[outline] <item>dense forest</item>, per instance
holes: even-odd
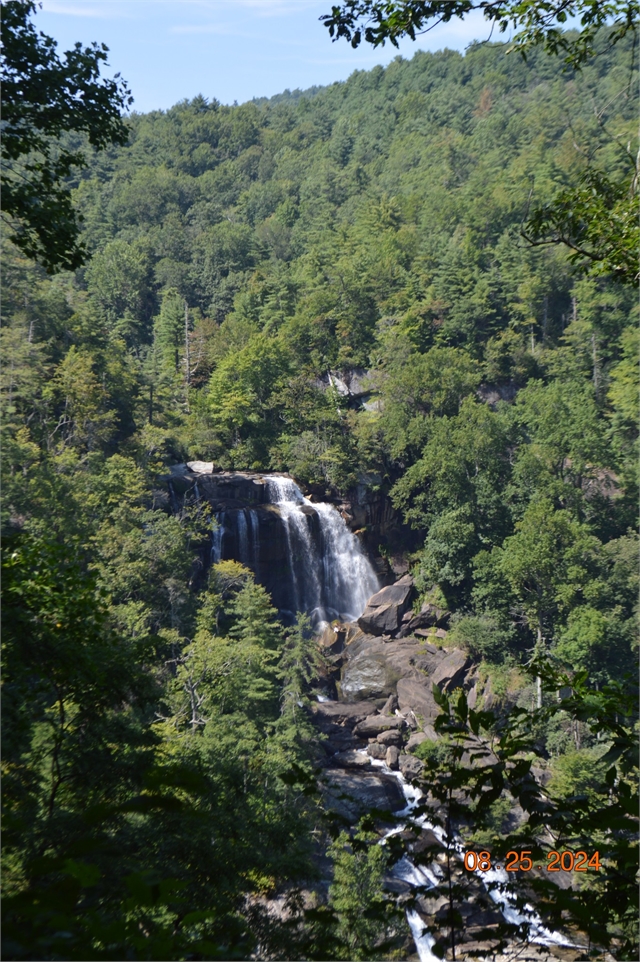
[[[73,195],[89,257],[79,269],[50,275],[5,239],[3,305],[4,823],[6,959],[402,958],[403,921],[381,889],[383,851],[368,828],[349,843],[326,813],[313,781],[320,741],[307,710],[323,661],[305,616],[284,628],[269,596],[247,568],[227,559],[205,571],[199,560],[215,521],[202,502],[170,511],[163,481],[172,465],[201,459],[223,469],[287,472],[302,486],[335,501],[359,486],[388,499],[398,519],[394,535],[374,548],[385,558],[403,555],[415,580],[419,607],[427,597],[451,613],[446,644],[466,650],[492,684],[495,706],[540,708],[532,736],[551,797],[585,815],[587,845],[607,849],[592,813],[630,792],[635,777],[608,762],[614,732],[634,732],[634,712],[625,713],[624,688],[637,663],[638,309],[636,290],[561,245],[530,244],[521,228],[533,208],[579,180],[589,165],[622,179],[637,120],[631,39],[610,46],[604,30],[595,56],[578,73],[536,49],[524,61],[497,43],[473,44],[464,55],[445,50],[353,74],[347,82],[228,107],[200,96],[163,111],[128,116],[129,141],[92,154],[86,169],[73,175]],[[597,941],[623,960],[633,941],[633,909],[614,913],[611,891],[588,879],[604,915]],[[555,711],[556,694],[536,687],[535,673],[578,673],[584,697],[580,711]],[[335,867],[327,898],[310,907],[296,902],[296,891],[310,885],[323,859]],[[366,403],[343,397],[330,376],[356,371],[366,380]],[[611,828],[619,851],[633,852],[627,810]],[[269,913],[269,899],[290,899],[290,915]],[[487,816],[499,832],[500,797]],[[80,134],[66,134],[71,149],[83,148]]]

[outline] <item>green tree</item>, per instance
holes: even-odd
[[[547,3],[530,3],[525,0],[463,0],[453,3],[428,0],[347,0],[342,6],[334,4],[331,14],[320,17],[333,39],[345,38],[355,49],[363,39],[375,46],[383,45],[388,41],[394,45],[405,35],[415,40],[416,35],[442,22],[463,18],[475,10],[482,11],[486,19],[503,33],[512,27],[517,31],[512,40],[513,48],[525,55],[530,47],[540,44],[550,53],[563,52],[571,66],[580,66],[593,51],[594,38],[600,28],[612,20],[616,26],[612,37],[613,43],[634,28],[639,6],[632,0],[613,0],[604,4],[593,0],[553,0]],[[571,16],[580,16],[582,31],[577,38],[564,35],[560,26]]]
[[[505,797],[512,811],[516,800],[525,815],[513,834],[492,832],[491,859],[502,861],[508,849],[529,850],[532,860],[544,862],[550,850],[599,852],[600,869],[588,874],[583,885],[562,891],[545,877],[530,881],[538,912],[553,931],[570,921],[589,938],[589,951],[607,946],[616,959],[634,958],[637,951],[636,877],[638,865],[637,817],[637,688],[611,683],[598,693],[587,687],[585,673],[564,674],[542,657],[530,668],[541,677],[544,690],[553,695],[546,706],[533,712],[515,707],[502,719],[495,713],[469,710],[464,691],[452,697],[441,694],[434,685],[434,697],[442,709],[434,725],[446,742],[435,751],[421,753],[426,760],[423,786],[441,801],[439,819],[449,823],[448,836],[457,828],[468,846],[479,826],[490,823],[494,804]],[[598,740],[597,748],[562,756],[550,781],[543,781],[536,769],[536,744],[541,726],[562,715],[585,725]],[[461,918],[455,914],[455,898],[464,897],[464,886],[451,887],[450,941],[461,937]],[[519,885],[512,888],[513,905],[523,907],[526,897]],[[506,925],[492,935],[515,935],[514,929]],[[417,860],[429,862],[434,851],[427,849]],[[424,808],[433,819],[433,807]],[[447,876],[440,888],[447,891]],[[559,699],[560,690],[570,695]]]
[[[168,289],[163,296],[160,313],[154,322],[154,336],[161,360],[161,365],[169,372],[175,374],[178,369],[180,350],[185,344],[185,303],[176,289]]]
[[[566,65],[579,71],[596,52],[598,33],[607,27],[609,44],[615,44],[629,32],[634,34],[640,10],[637,0],[581,0],[542,2],[526,0],[462,0],[453,3],[440,0],[347,0],[342,5],[334,4],[331,13],[320,17],[334,41],[344,37],[355,49],[364,40],[374,46],[384,45],[388,41],[394,45],[405,35],[412,39],[440,23],[463,18],[476,10],[482,11],[486,20],[501,31],[515,30],[509,49],[518,51],[525,60],[532,49],[540,44],[548,54],[563,53]],[[627,284],[636,284],[638,276],[637,252],[639,237],[638,159],[627,145],[625,156],[630,170],[627,177],[613,179],[589,161],[578,185],[564,188],[550,201],[534,209],[523,230],[523,236],[533,245],[564,244],[572,251],[571,259],[595,275],[606,273]],[[577,35],[562,30],[562,25],[572,16],[579,16],[581,29]]]
[[[148,263],[144,252],[123,240],[113,240],[106,244],[103,250],[95,253],[88,266],[86,273],[88,289],[99,304],[112,330],[124,338],[129,345],[138,345],[148,339],[149,292],[147,287]]]
[[[61,139],[66,132],[82,133],[96,150],[127,141],[128,131],[120,112],[132,103],[126,83],[118,79],[100,80],[100,68],[107,58],[107,47],[96,43],[83,49],[80,42],[60,60],[55,41],[36,30],[29,18],[37,10],[34,0],[6,0],[2,5],[3,39],[1,64],[3,92],[2,182],[3,212],[11,227],[13,243],[28,256],[39,258],[49,272],[77,267],[86,259],[86,252],[78,238],[79,230],[66,181],[74,169],[87,165],[84,150],[66,147]]]
[[[334,864],[334,878],[329,891],[329,904],[336,914],[338,921],[336,933],[341,948],[336,957],[346,959],[371,959],[388,957],[389,945],[387,939],[394,920],[382,888],[382,881],[388,857],[383,847],[374,843],[378,840],[370,833],[362,830],[351,838],[343,831],[328,850]]]

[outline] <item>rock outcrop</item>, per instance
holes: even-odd
[[[406,575],[394,584],[384,587],[368,600],[366,609],[358,620],[358,624],[362,631],[376,636],[387,634],[391,635],[398,631],[402,623],[402,619],[409,605],[413,591],[413,580],[410,575]]]
[[[406,802],[398,781],[392,775],[371,771],[351,771],[339,769],[327,769],[321,780],[321,788],[326,806],[343,817],[351,824],[355,824],[363,814],[378,810],[397,812],[405,808]]]
[[[462,686],[470,661],[467,655],[459,649],[454,649],[447,656],[441,664],[436,669],[432,677],[432,683],[448,691]]]
[[[406,721],[401,715],[393,716],[371,715],[356,725],[353,730],[354,734],[360,738],[364,738],[375,737],[382,732],[393,729],[397,730],[406,727]]]

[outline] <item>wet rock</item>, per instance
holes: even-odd
[[[348,750],[343,752],[339,752],[332,757],[332,763],[341,767],[354,768],[366,768],[370,766],[370,758],[362,752],[353,750]]]
[[[445,690],[449,691],[462,686],[469,661],[467,654],[459,649],[454,649],[435,670],[431,679],[432,683],[437,685]]]
[[[387,748],[385,761],[388,767],[392,770],[397,770],[399,766],[398,764],[400,756],[400,750],[395,746],[392,745]]]
[[[377,742],[385,746],[393,745],[399,747],[402,743],[402,737],[399,731],[395,730],[388,730],[377,735]]]
[[[399,716],[387,716],[375,715],[366,718],[357,724],[353,730],[354,734],[361,738],[373,737],[384,731],[392,729],[400,730],[404,727],[405,723],[404,719]]]
[[[372,758],[382,760],[386,759],[387,745],[376,742],[371,742],[366,749],[368,755]]]
[[[421,774],[424,767],[423,763],[413,755],[401,754],[399,757],[398,762],[399,770],[405,779],[410,780],[417,777]]]
[[[376,809],[397,812],[406,807],[406,800],[397,779],[384,773],[362,771],[354,772],[337,769],[331,769],[326,771],[321,782],[321,786],[327,807],[341,815],[353,824],[364,814]]]
[[[431,922],[436,915],[444,909],[448,908],[448,900],[444,895],[437,898],[424,896],[417,899],[417,905],[423,915]]]
[[[408,895],[412,893],[413,889],[409,883],[390,875],[386,875],[383,880],[383,887],[385,891],[391,892],[397,895]]]
[[[443,843],[435,834],[431,829],[424,829],[418,838],[412,843],[411,850],[414,854],[423,854],[426,852],[432,852],[443,849]],[[434,909],[433,915],[438,910]]]
[[[423,732],[414,732],[409,738],[405,747],[407,752],[409,753],[415,750],[423,741],[427,740],[428,736]]]

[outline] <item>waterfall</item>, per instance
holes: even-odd
[[[225,531],[224,523],[225,519],[225,512],[223,511],[216,514],[216,524],[213,531],[212,542],[212,549],[211,553],[212,563],[215,564],[222,560],[223,542]]]
[[[256,513],[250,509],[247,509],[249,518],[249,524],[251,535],[251,549],[252,567],[255,571],[260,562],[260,542],[259,521]]]
[[[348,528],[340,514],[332,505],[322,503],[313,505],[319,517],[322,544],[321,549],[326,597],[331,600],[333,608],[345,614],[345,620],[356,620],[365,609],[368,598],[378,590],[379,586],[378,580],[369,561],[359,547],[357,540]]]
[[[361,616],[368,598],[380,588],[377,576],[363,550],[337,510],[331,504],[310,502],[291,478],[271,474],[264,478],[264,501],[255,507],[241,507],[231,503],[228,508],[217,512],[212,544],[212,562],[216,563],[224,558],[232,558],[251,568],[256,576],[271,592],[282,615],[293,620],[295,611],[306,612],[316,627],[335,618],[352,621]]]
[[[253,560],[250,556],[248,528],[245,509],[242,509],[237,512],[237,521],[236,521],[238,537],[238,552],[239,556],[238,560],[243,564],[250,566]]]
[[[515,925],[526,923],[529,928],[528,941],[542,945],[578,946],[563,934],[550,931],[544,924],[532,905],[527,904],[522,912],[514,906],[515,898],[511,889],[512,880],[503,868],[493,868],[488,871],[474,870],[475,874],[506,921]],[[409,817],[420,829],[430,829],[444,845],[445,833],[441,827],[431,822],[425,813],[412,818],[412,813],[423,797],[423,792],[406,780],[400,772],[391,770],[383,760],[370,759],[370,764],[397,779],[407,802],[406,808],[397,813],[400,817]],[[437,884],[442,872],[437,861],[428,866],[416,866],[406,854],[392,867],[391,874],[409,884],[418,891],[428,889]],[[416,946],[420,962],[437,962],[438,958],[432,951],[435,940],[434,936],[427,932],[421,917],[415,909],[407,909],[406,915]],[[464,858],[465,846],[458,835],[453,841],[453,853],[461,862]],[[385,833],[379,844],[385,844],[387,838],[402,831],[406,827],[403,822]]]
[[[365,609],[367,599],[379,588],[377,576],[355,537],[349,529],[338,511],[331,504],[310,502],[291,479],[277,476],[268,478],[267,485],[270,502],[277,504],[285,528],[290,560],[293,591],[297,610],[309,613],[316,624],[336,617],[346,621],[355,621]],[[318,536],[314,538],[311,521],[315,515],[318,525]]]

